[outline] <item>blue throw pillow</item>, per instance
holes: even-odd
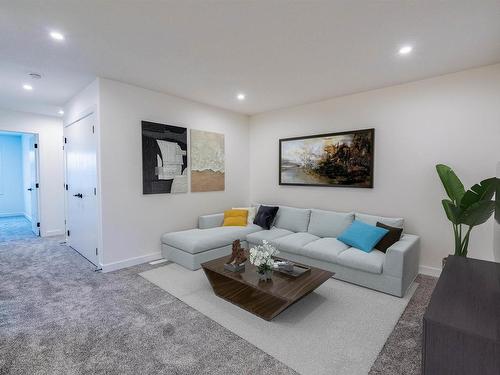
[[[367,224],[357,220],[352,222],[352,223],[337,239],[342,242],[349,246],[362,250],[366,252],[370,252],[374,247],[389,231],[385,229]]]

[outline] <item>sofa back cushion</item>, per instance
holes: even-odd
[[[292,231],[293,232],[307,232],[309,222],[311,209],[306,209],[296,208],[284,206],[280,206],[278,211],[276,217],[274,224],[276,227]]]
[[[403,228],[404,223],[404,219],[402,218],[394,218],[384,217],[366,214],[356,212],[355,215],[355,219],[371,225],[376,226],[377,222],[393,227],[399,228]]]
[[[321,237],[329,237],[336,238],[354,221],[354,213],[346,213],[331,211],[312,209],[308,229],[307,231],[312,234]]]

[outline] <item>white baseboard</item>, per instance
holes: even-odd
[[[65,233],[66,232],[62,229],[58,229],[54,230],[48,230],[41,234],[42,237],[46,237],[55,236],[64,235]]]
[[[442,269],[437,267],[426,266],[420,265],[419,268],[419,273],[422,274],[430,276],[439,277],[441,273]]]
[[[156,260],[162,258],[161,252],[157,252],[148,254],[143,256],[135,257],[120,261],[110,263],[106,264],[101,264],[102,272],[109,272],[114,271],[120,269],[129,267],[148,262]]]
[[[24,216],[24,213],[0,213],[0,217],[9,217]]]
[[[168,260],[164,258],[159,259],[154,261],[149,262],[150,265],[155,265],[163,263],[168,262]]]

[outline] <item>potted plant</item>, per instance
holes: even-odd
[[[278,254],[278,250],[275,248],[265,240],[263,240],[263,245],[259,245],[250,249],[250,263],[256,266],[260,281],[266,281],[271,279],[274,262],[272,257]]]
[[[476,226],[485,223],[491,216],[495,209],[495,202],[492,200],[498,181],[495,177],[486,179],[475,185],[466,191],[463,184],[451,168],[443,164],[439,164],[435,166],[449,199],[443,199],[442,204],[447,217],[451,222],[453,227],[455,242],[455,255],[466,257],[467,255],[470,236],[472,229]],[[445,262],[446,257],[443,261],[443,267]]]

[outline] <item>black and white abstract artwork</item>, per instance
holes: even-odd
[[[188,190],[187,175],[187,128],[144,121],[142,121],[142,144],[143,166],[143,194],[180,193],[186,193]]]

